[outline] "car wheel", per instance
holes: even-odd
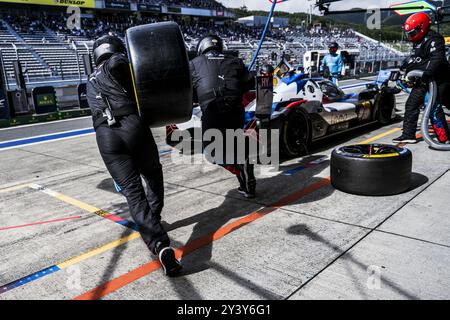
[[[412,153],[408,149],[390,145],[372,144],[374,145],[357,145],[340,147],[334,150],[331,157],[331,183],[337,189],[347,193],[371,196],[383,196],[399,194],[408,190],[411,186],[412,168]]]
[[[376,107],[377,112],[376,115],[376,119],[381,125],[385,125],[389,124],[392,120],[392,116],[396,103],[395,95],[388,93],[384,92],[380,92],[376,99]]]
[[[306,112],[297,107],[292,109],[282,124],[282,129],[280,135],[280,147],[282,155],[286,157],[297,157],[307,153],[311,139],[311,122]]]

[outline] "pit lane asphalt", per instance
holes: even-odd
[[[414,158],[414,182],[410,191],[399,196],[373,198],[349,195],[333,189],[329,183],[329,161],[325,159],[336,146],[367,141],[389,143],[398,132],[401,122],[384,127],[370,126],[316,143],[308,156],[282,163],[278,171],[258,166],[258,197],[253,200],[241,199],[236,191],[236,181],[220,168],[210,165],[188,165],[174,162],[171,156],[177,154],[164,144],[165,129],[155,129],[154,133],[161,152],[166,182],[166,204],[162,217],[185,266],[182,276],[166,279],[131,226],[125,222],[131,220],[124,198],[117,193],[99,155],[93,135],[0,151],[0,294],[0,299],[69,299],[78,298],[128,299],[403,299],[450,298],[450,237],[449,228],[450,154],[429,149],[424,142],[411,146]],[[2,141],[89,127],[92,120],[87,118],[39,126],[22,127],[0,131]],[[403,109],[405,97],[399,97],[398,108]],[[1,290],[12,283],[15,287]]]

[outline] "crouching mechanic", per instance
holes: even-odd
[[[98,147],[104,162],[111,176],[121,189],[121,193],[126,197],[130,212],[146,245],[153,254],[157,255],[167,275],[171,276],[177,273],[181,267],[170,244],[169,238],[161,223],[161,213],[164,201],[164,189],[162,167],[159,160],[159,153],[151,131],[138,114],[132,81],[132,77],[126,53],[126,47],[120,38],[110,35],[105,35],[95,41],[93,48],[94,59],[97,69],[89,78],[87,86],[87,98],[92,114]],[[145,179],[147,187],[147,196],[142,183],[141,176]]]
[[[243,94],[249,90],[251,82],[248,71],[241,59],[228,55],[223,54],[223,42],[221,38],[215,35],[208,35],[199,41],[197,48],[198,57],[192,60],[190,66],[192,75],[194,91],[194,99],[199,101],[202,111],[202,129],[203,137],[209,129],[216,129],[222,134],[224,147],[223,154],[224,158],[220,159],[213,154],[207,155],[210,160],[236,175],[240,185],[238,191],[247,198],[255,198],[256,180],[254,174],[254,165],[250,164],[248,154],[245,155],[245,163],[239,164],[235,156],[234,163],[225,163],[226,152],[236,152],[225,148],[227,144],[225,137],[227,129],[243,129],[245,122],[245,110],[242,104]],[[204,140],[203,145],[205,149],[212,142]]]
[[[323,59],[320,68],[320,72],[323,73],[326,78],[330,77],[334,84],[338,85],[338,79],[341,77],[344,64],[343,60],[342,55],[337,53],[339,49],[338,43],[334,42],[329,46],[329,53]],[[328,71],[328,75],[325,75],[327,69]]]
[[[393,139],[393,143],[417,143],[416,134],[417,124],[420,112],[420,107],[424,104],[426,95],[428,91],[429,82],[432,78],[436,82],[438,89],[438,101],[447,107],[450,106],[449,101],[449,89],[450,71],[445,52],[445,40],[440,34],[430,29],[431,19],[426,13],[421,12],[410,16],[405,23],[404,29],[407,39],[413,43],[413,51],[411,56],[406,60],[401,69],[407,73],[413,70],[420,70],[424,72],[423,77],[414,81],[412,90],[405,106],[405,110],[403,128],[403,132],[400,137]],[[431,116],[431,123],[440,143],[447,143],[450,136],[449,131],[444,112],[440,105]]]

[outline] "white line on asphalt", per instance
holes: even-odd
[[[0,131],[16,129],[24,128],[42,125],[50,125],[59,123],[64,122],[73,121],[82,119],[91,118],[91,116],[84,116],[86,117],[82,117],[67,119],[53,121],[38,123],[24,125],[20,125],[11,127],[4,128],[0,128]]]
[[[64,131],[59,131],[57,132],[40,135],[34,136],[30,136],[22,138],[4,141],[0,141],[0,144],[4,144],[29,139],[39,138],[52,136],[61,134],[65,134],[74,132],[79,131],[92,129],[92,127],[85,127],[87,128],[82,128]],[[56,140],[52,140],[50,141],[54,141]]]

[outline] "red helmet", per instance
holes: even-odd
[[[412,42],[420,42],[425,36],[428,32],[430,27],[431,21],[429,15],[423,12],[419,12],[410,16],[406,21],[404,25],[404,31],[408,40]]]

